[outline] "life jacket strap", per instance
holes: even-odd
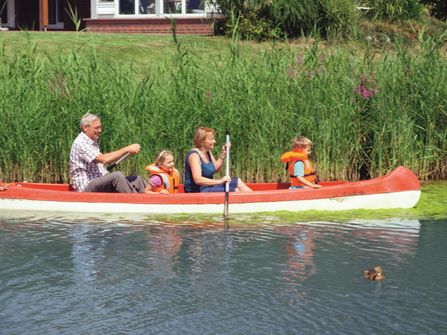
[[[316,172],[314,172],[312,173],[306,174],[302,177],[306,177],[316,175]],[[291,178],[295,178],[299,176],[291,175],[290,176]]]

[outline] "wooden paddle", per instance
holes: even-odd
[[[230,157],[230,145],[229,147],[230,141],[230,134],[228,129],[226,132],[226,176],[230,176],[230,169],[229,165]],[[224,218],[228,220],[229,208],[229,183],[228,181],[225,185],[225,192],[224,213]]]

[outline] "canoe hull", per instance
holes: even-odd
[[[257,191],[250,193],[230,193],[230,213],[249,213],[279,211],[338,210],[406,208],[414,208],[420,197],[420,185],[416,176],[408,169],[399,167],[385,176],[365,181],[355,182],[328,182],[323,188],[316,190],[311,189],[289,190],[285,184],[250,184]],[[0,192],[0,209],[11,210],[32,211],[70,212],[75,213],[140,214],[223,213],[224,193],[197,194],[189,194],[181,193],[173,195],[92,193],[81,193],[68,191],[68,185],[34,184],[19,183],[9,187],[6,191]]]
[[[262,212],[285,211],[329,210],[332,211],[362,209],[381,209],[404,208],[411,208],[415,206],[420,196],[420,191],[393,192],[392,193],[320,199],[270,202],[242,203],[230,204],[231,213],[251,213]],[[86,213],[98,213],[121,214],[129,213],[142,214],[170,214],[193,213],[223,213],[223,204],[131,204],[72,202],[44,201],[20,199],[0,199],[0,209],[40,211]]]

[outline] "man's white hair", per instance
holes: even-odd
[[[101,119],[96,115],[88,112],[89,113],[84,114],[81,119],[79,124],[81,129],[85,126],[89,125],[96,120],[97,120]]]

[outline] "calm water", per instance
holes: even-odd
[[[156,222],[147,222],[78,220],[69,222],[62,219],[4,219],[0,220],[0,334],[261,334],[447,334],[447,222],[391,221],[362,222],[345,224],[315,222],[307,224],[267,224],[225,229],[219,224],[178,225]],[[362,271],[377,264],[383,267],[386,278],[381,282],[368,281],[362,278]]]

